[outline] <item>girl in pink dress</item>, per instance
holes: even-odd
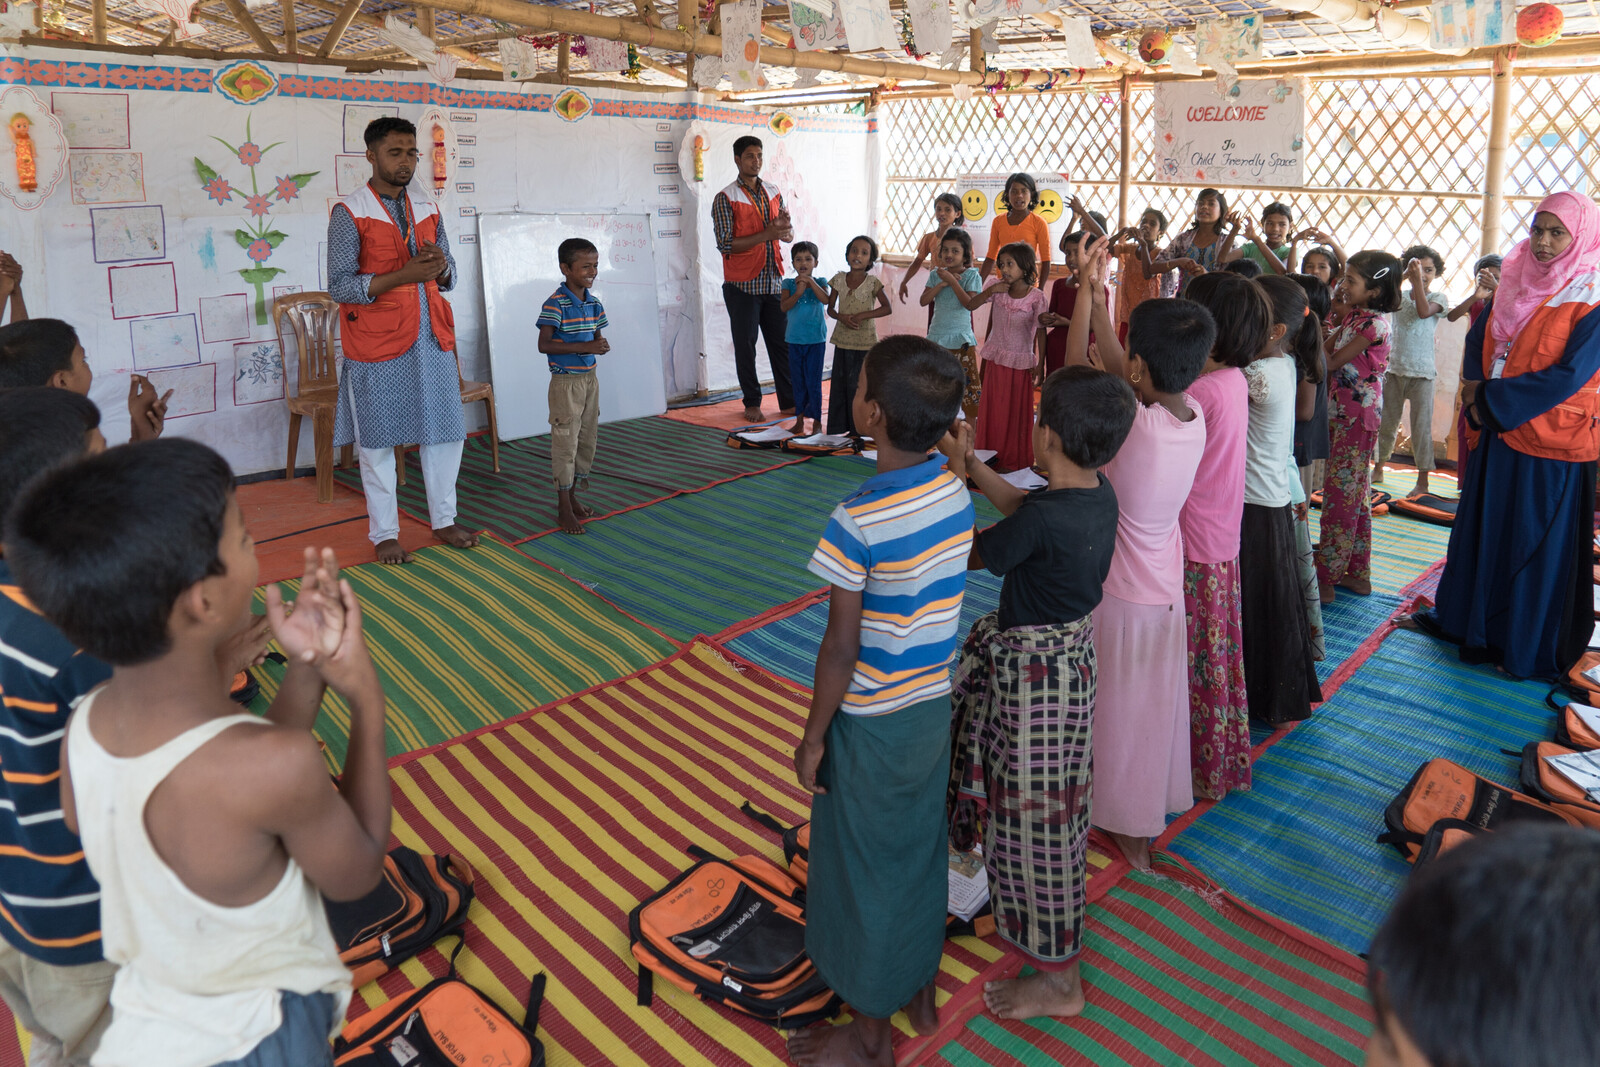
[[[975,448],[996,450],[996,467],[1004,472],[1033,465],[1034,386],[1042,380],[1044,361],[1044,331],[1038,320],[1050,303],[1045,294],[1035,287],[1037,260],[1032,246],[1019,242],[1006,245],[998,252],[997,265],[1000,280],[986,289],[972,308],[991,301],[990,331],[981,350],[983,383],[977,418]]]
[[[1390,350],[1390,328],[1386,315],[1400,309],[1401,262],[1383,251],[1369,250],[1351,255],[1335,296],[1351,309],[1325,343],[1329,373],[1330,448],[1325,479],[1319,545],[1315,555],[1321,601],[1326,604],[1333,602],[1337,585],[1363,596],[1370,594],[1371,515],[1370,504],[1370,465],[1381,421],[1383,379]]]
[[[1187,810],[1193,802],[1189,749],[1189,694],[1179,513],[1190,492],[1207,439],[1206,417],[1186,395],[1212,350],[1216,329],[1209,311],[1189,300],[1155,299],[1144,301],[1131,313],[1125,354],[1103,295],[1107,244],[1101,241],[1086,259],[1084,291],[1091,294],[1092,314],[1075,316],[1069,329],[1067,364],[1088,362],[1088,335],[1092,328],[1105,370],[1125,376],[1141,401],[1132,429],[1117,457],[1103,469],[1118,495],[1119,519],[1115,553],[1094,620],[1099,676],[1092,744],[1094,788],[1090,821],[1111,834],[1132,864],[1148,870],[1151,840],[1165,828],[1167,814]]]
[[[1193,786],[1195,795],[1218,800],[1232,790],[1249,790],[1251,750],[1241,616],[1240,534],[1245,498],[1248,385],[1243,370],[1264,350],[1272,326],[1268,301],[1253,281],[1220,271],[1194,278],[1185,295],[1208,308],[1217,326],[1214,347],[1200,376],[1188,390],[1189,399],[1201,409],[1207,426],[1207,438],[1194,483],[1179,519],[1184,548],[1184,591],[1187,637]]]

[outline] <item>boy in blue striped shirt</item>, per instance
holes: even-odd
[[[601,333],[608,325],[603,305],[590,291],[598,272],[598,252],[594,244],[582,238],[568,238],[558,246],[558,261],[565,283],[544,303],[538,319],[540,352],[546,354],[552,376],[548,400],[552,437],[552,468],[558,494],[560,527],[566,534],[584,534],[582,519],[593,516],[592,510],[577,499],[575,492],[579,480],[586,490],[595,452],[599,411],[596,355],[608,353],[610,346]]]
[[[831,585],[828,627],[819,651],[809,718],[794,760],[799,783],[813,793],[805,945],[824,980],[851,1005],[856,1019],[847,1025],[803,1031],[791,1038],[787,1050],[798,1065],[850,1063],[893,1065],[891,1016],[902,1008],[919,1034],[937,1027],[934,986],[943,947],[947,896],[946,793],[950,770],[950,675],[973,535],[974,507],[966,485],[929,451],[960,417],[965,376],[955,355],[920,336],[894,336],[879,343],[867,354],[853,401],[854,425],[878,445],[877,473],[835,509],[809,567]]]

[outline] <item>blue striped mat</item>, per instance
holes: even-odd
[[[824,601],[809,606],[796,613],[767,623],[724,644],[731,651],[771,672],[809,687],[813,681],[817,655],[827,622],[828,604]],[[960,632],[962,641],[977,618],[997,608],[1001,579],[986,571],[970,571],[963,600]]]
[[[1468,667],[1459,662],[1455,648],[1408,631],[1396,631],[1316,714],[1266,751],[1255,763],[1251,792],[1231,794],[1179,834],[1168,846],[1227,890],[1244,900],[1352,951],[1363,951],[1411,869],[1392,848],[1375,843],[1386,806],[1425,760],[1442,756],[1501,783],[1515,784],[1518,760],[1500,752],[1551,736],[1553,717],[1544,704],[1545,685],[1514,681],[1488,667]]]

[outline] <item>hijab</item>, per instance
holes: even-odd
[[[1572,235],[1572,241],[1561,254],[1547,262],[1540,262],[1533,254],[1529,239],[1522,239],[1504,259],[1500,284],[1495,293],[1490,332],[1497,345],[1509,344],[1528,323],[1535,311],[1579,274],[1600,269],[1600,207],[1586,195],[1565,191],[1547,196],[1535,210],[1555,215]]]

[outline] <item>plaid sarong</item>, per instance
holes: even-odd
[[[1091,616],[1068,624],[998,629],[996,612],[975,622],[955,674],[952,701],[952,772],[949,793],[953,838],[958,849],[972,846],[980,822],[996,925],[1003,938],[1042,962],[1063,963],[1080,952],[1085,899],[1092,766],[1090,741],[1097,672]]]

